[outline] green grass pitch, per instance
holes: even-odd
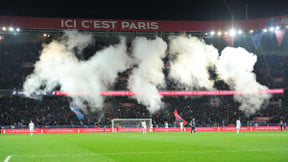
[[[242,161],[249,161],[253,162],[258,161],[279,161],[288,162],[288,132],[241,132],[240,136],[236,136],[236,132],[202,132],[192,135],[188,132],[180,132],[174,133],[170,132],[168,133],[148,133],[144,135],[140,133],[120,133],[58,134],[35,134],[32,138],[29,134],[7,135],[0,135],[0,161],[4,161],[9,156],[11,156],[9,162],[24,161],[54,161],[52,162],[61,161],[82,161],[149,161],[227,161],[231,162]]]

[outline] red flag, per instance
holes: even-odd
[[[178,113],[177,109],[175,109],[174,114],[174,115],[176,119],[177,123],[182,122],[184,123],[182,124],[186,124],[185,125],[189,123],[183,119]]]
[[[275,32],[277,40],[279,46],[281,46],[282,42],[283,39],[285,34],[285,30],[278,30]]]

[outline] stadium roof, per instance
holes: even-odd
[[[288,4],[287,0],[242,0],[213,0],[167,1],[157,1],[141,0],[139,1],[67,1],[34,1],[30,3],[26,1],[5,1],[0,6],[0,15],[7,16],[21,16],[44,17],[58,17],[65,18],[69,17],[80,18],[111,19],[130,19],[153,20],[231,20],[231,13],[234,19],[245,19],[246,15],[246,4],[247,6],[247,15],[249,19],[277,16],[288,14],[287,8]]]

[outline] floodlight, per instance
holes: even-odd
[[[242,30],[238,30],[238,34],[241,35],[242,34]]]
[[[15,30],[14,29],[13,27],[9,27],[9,31],[11,32]]]
[[[231,29],[229,32],[229,34],[232,38],[233,37],[237,34],[236,33],[235,29]]]
[[[274,27],[270,27],[269,30],[271,32],[272,32],[276,29]]]
[[[218,36],[221,36],[222,34],[221,30],[220,32],[219,30],[217,33]]]
[[[210,34],[212,36],[216,35],[215,34],[215,31],[211,31]]]
[[[279,30],[281,28],[278,26],[276,26],[276,30]]]

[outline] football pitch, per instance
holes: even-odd
[[[148,133],[144,135],[141,133],[110,133],[54,134],[35,134],[32,138],[29,134],[7,135],[0,135],[0,161],[11,162],[22,161],[62,161],[77,161],[81,162],[88,161],[170,161],[237,161],[283,161],[288,162],[288,132],[241,132],[240,136],[236,136],[236,132],[202,132],[192,135],[188,132],[180,132],[170,133]]]

